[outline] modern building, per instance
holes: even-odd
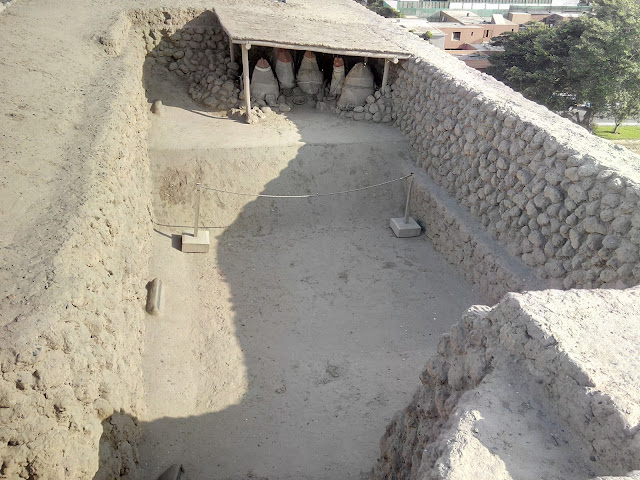
[[[480,71],[483,71],[490,66],[489,57],[493,52],[504,50],[500,47],[494,46],[484,43],[482,44],[465,44],[458,50],[451,50],[448,52],[463,62],[467,65]]]
[[[460,49],[466,44],[481,44],[489,41],[494,37],[510,31],[519,31],[519,25],[508,20],[499,14],[493,14],[489,21],[471,12],[452,10],[440,12],[441,23],[437,23],[437,28],[445,34],[445,50]]]
[[[465,1],[433,0],[401,0],[397,1],[384,1],[390,6],[398,10],[406,16],[413,16],[425,18],[431,21],[437,21],[441,10],[466,10],[483,17],[489,17],[494,13],[506,15],[510,12],[527,12],[532,13],[537,11],[553,13],[582,12],[591,10],[591,6],[578,5],[579,0],[489,0],[469,2]]]
[[[529,22],[536,21],[542,21],[551,14],[550,12],[540,11],[528,12],[524,12],[510,11],[507,15],[507,19],[511,21],[520,25],[523,25]]]
[[[432,38],[429,42],[445,50],[456,50],[465,48],[464,45],[478,45],[489,42],[494,37],[506,32],[519,30],[519,25],[506,19],[501,14],[494,14],[489,20],[470,12],[449,10],[440,12],[439,22],[429,22],[424,19],[414,18],[394,19],[393,21],[411,32],[421,36],[427,31],[431,32]]]

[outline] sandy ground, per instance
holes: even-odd
[[[617,145],[621,145],[627,148],[635,153],[640,154],[640,140],[613,140],[610,142],[617,144]]]
[[[209,254],[183,254],[178,250],[180,229],[165,226],[192,223],[192,193],[195,180],[239,191],[278,193],[328,192],[357,187],[401,176],[408,170],[409,151],[401,135],[390,126],[354,122],[302,107],[288,115],[250,126],[234,120],[213,118],[174,92],[170,83],[155,85],[149,97],[161,98],[168,106],[163,116],[153,118],[150,142],[157,223],[151,271],[166,283],[166,307],[163,317],[149,319],[144,366],[148,410],[141,456],[146,478],[154,478],[172,463],[183,462],[191,479],[221,478],[322,479],[357,478],[371,469],[379,453],[378,441],[392,415],[410,400],[423,364],[435,351],[437,340],[469,305],[481,301],[454,270],[439,258],[426,238],[396,239],[388,226],[389,217],[402,215],[404,200],[401,183],[346,196],[307,200],[280,200],[237,197],[207,192],[203,195],[201,224],[211,226],[212,244]]]
[[[97,113],[104,100],[105,91],[100,84],[112,80],[111,73],[102,72],[100,62],[96,61],[99,51],[95,45],[77,40],[90,36],[85,19],[91,13],[83,8],[75,9],[76,21],[72,25],[67,23],[68,12],[57,4],[35,1],[20,1],[12,4],[0,14],[0,42],[3,47],[0,56],[0,91],[3,99],[0,103],[0,220],[3,226],[0,234],[0,323],[4,325],[20,315],[25,315],[35,307],[42,292],[54,281],[55,275],[52,258],[66,239],[59,233],[76,212],[77,206],[87,193],[82,180],[87,174],[87,158],[89,147],[95,136]],[[92,103],[86,102],[89,83],[93,83]]]

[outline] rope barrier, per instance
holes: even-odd
[[[329,193],[321,193],[297,195],[281,195],[257,194],[241,192],[237,192],[220,189],[198,183],[196,185],[203,189],[215,191],[221,193],[243,196],[270,198],[310,198],[332,196],[352,193],[360,191],[378,187],[406,179],[413,176],[413,172],[408,175],[376,184],[349,190]]]

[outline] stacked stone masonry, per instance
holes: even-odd
[[[452,264],[457,267],[469,282],[477,287],[490,305],[497,303],[507,292],[544,289],[544,282],[535,276],[532,271],[511,255],[489,235],[467,210],[457,204],[453,198],[423,172],[418,172],[414,178],[414,188],[412,189],[411,214],[422,221],[428,236],[437,250]]]
[[[153,24],[142,32],[150,59],[155,63],[166,66],[168,70],[185,79],[188,86],[188,92],[193,100],[215,110],[226,110],[239,106],[239,65],[231,60],[229,41],[213,12],[203,12],[185,26],[173,22],[162,27]]]
[[[561,288],[629,287],[640,282],[640,176],[637,171],[638,159],[633,153],[596,142],[597,149],[591,150],[571,139],[571,130],[580,128],[559,117],[552,126],[529,113],[542,108],[505,89],[517,101],[503,102],[491,96],[491,88],[499,82],[483,80],[489,88],[462,81],[424,57],[401,63],[393,89],[395,123],[406,135],[413,149],[417,164],[475,217],[494,238],[549,286]],[[564,129],[560,135],[553,128]]]

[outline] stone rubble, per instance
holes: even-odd
[[[240,105],[239,72],[240,66],[230,60],[228,39],[220,25],[216,23],[199,26],[192,26],[174,31],[164,31],[153,28],[143,34],[148,54],[158,64],[167,66],[168,70],[185,79],[188,84],[188,93],[192,99],[214,110],[225,111]]]
[[[349,118],[358,121],[371,121],[377,123],[388,123],[392,121],[392,112],[393,108],[392,91],[390,86],[376,90],[374,95],[367,96],[365,105],[349,106],[340,109],[337,105],[331,105],[332,110],[342,117]]]

